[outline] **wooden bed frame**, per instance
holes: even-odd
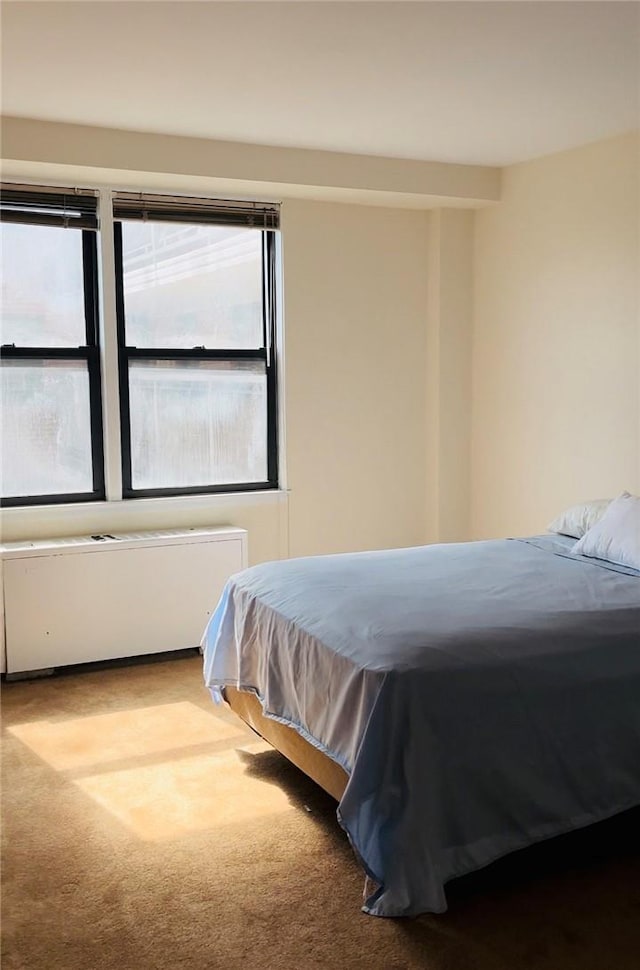
[[[223,692],[224,698],[230,708],[251,728],[337,800],[341,799],[349,777],[345,770],[321,751],[303,738],[294,728],[264,716],[260,702],[255,694],[238,690],[232,687],[225,687]]]

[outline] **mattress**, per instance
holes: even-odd
[[[216,699],[225,685],[256,694],[266,717],[290,726],[345,770],[349,777],[337,815],[367,875],[370,889],[363,909],[374,916],[402,916],[446,910],[445,882],[530,843],[586,825],[640,803],[640,577],[637,572],[571,555],[572,540],[547,536],[528,539],[439,545],[389,551],[308,558],[260,565],[231,577],[203,638],[205,680]]]

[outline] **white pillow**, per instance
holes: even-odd
[[[575,505],[564,511],[551,522],[547,529],[551,532],[580,539],[590,529],[596,524],[612,501],[611,499],[601,499]]]
[[[624,493],[610,504],[599,520],[572,548],[573,553],[608,561],[615,564],[632,567],[640,570],[640,497]]]

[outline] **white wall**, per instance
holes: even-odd
[[[473,301],[473,213],[441,208],[429,214],[427,280],[428,289],[426,387],[427,417],[427,541],[463,541],[469,538],[470,516],[471,347]]]
[[[635,133],[508,168],[504,171],[502,203],[475,213],[475,295],[473,344],[471,506],[473,537],[542,532],[551,517],[571,503],[590,498],[612,496],[624,489],[640,491],[639,336],[639,217],[640,139]]]
[[[431,208],[437,205],[471,207],[500,199],[500,168],[477,165],[466,165],[247,144],[62,123],[4,116],[0,121],[4,175],[39,178],[44,171],[50,177],[54,168],[61,179],[77,179],[90,170],[96,180],[131,187],[171,189],[235,198],[240,194],[258,198],[312,198],[324,201],[355,202],[413,208]]]
[[[427,217],[426,213],[309,202],[287,202],[282,213],[285,278],[286,384],[287,445],[290,498],[289,538],[291,555],[408,545],[424,541],[426,474],[425,451],[426,420],[425,393]]]

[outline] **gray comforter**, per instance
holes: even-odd
[[[634,571],[570,555],[571,540],[548,536],[525,540],[502,540],[292,560],[253,567],[231,578],[203,638],[206,683],[214,693],[227,684],[257,693],[267,715],[289,724],[345,768],[351,775],[337,814],[370,880],[365,912],[391,917],[446,910],[444,883],[528,844],[594,822],[640,803],[640,576]]]

